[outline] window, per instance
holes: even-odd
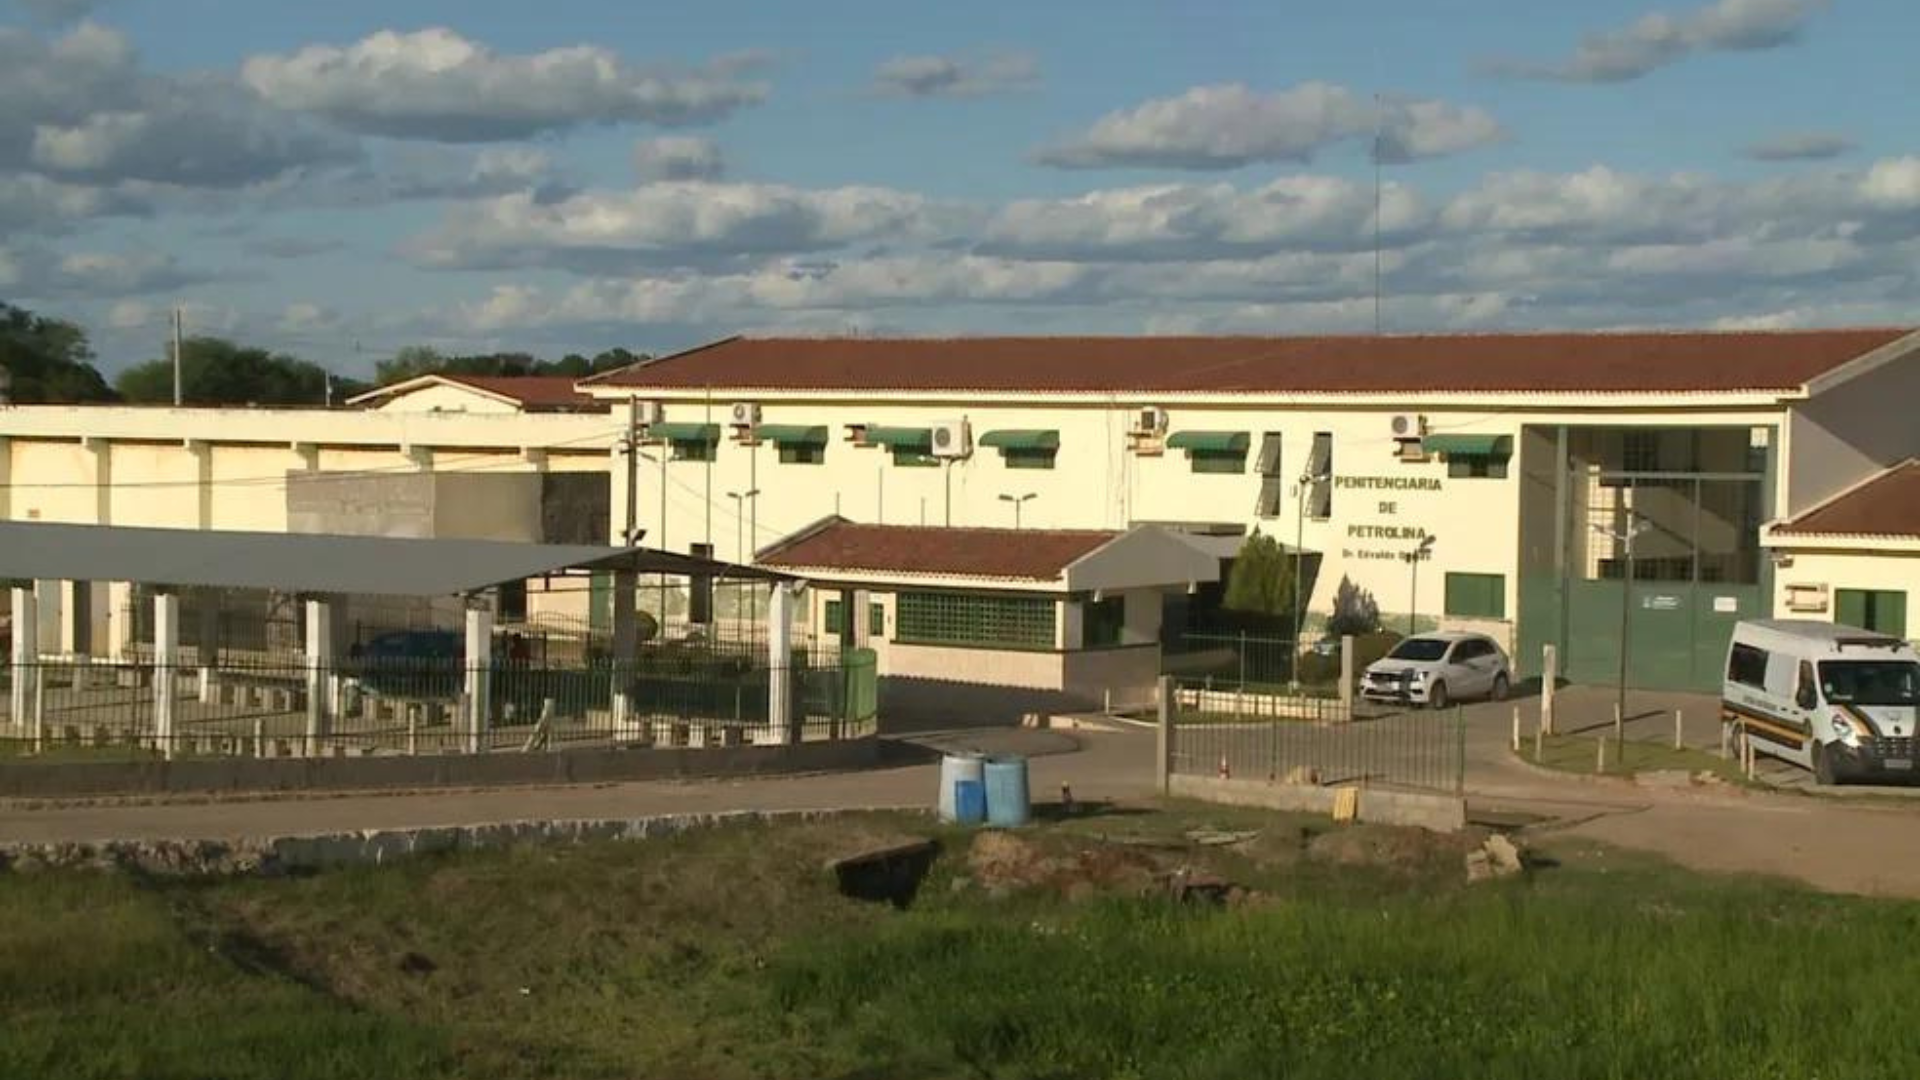
[[[1256,515],[1263,518],[1274,518],[1279,516],[1283,497],[1283,470],[1282,437],[1280,433],[1269,432],[1264,434],[1255,467],[1262,478],[1256,504]]]
[[[1200,474],[1240,474],[1245,472],[1247,455],[1245,451],[1202,449],[1192,449],[1189,453],[1192,472]]]
[[[941,459],[929,453],[909,449],[893,448],[892,453],[893,464],[902,467],[937,467],[940,463]]]
[[[527,617],[528,588],[525,580],[500,584],[497,590],[499,620],[510,622],[524,622]]]
[[[1842,588],[1835,591],[1835,622],[1901,638],[1907,637],[1906,618],[1906,595],[1903,591],[1851,589]]]
[[[1039,469],[1050,470],[1055,467],[1057,448],[1023,448],[1009,447],[1002,450],[1002,457],[1006,467],[1010,469]]]
[[[882,603],[876,601],[869,604],[869,636],[877,638],[883,638],[885,634],[885,609]]]
[[[1444,613],[1451,617],[1501,619],[1505,617],[1505,584],[1503,575],[1495,574],[1449,572],[1445,576]]]
[[[1768,655],[1767,651],[1745,644],[1734,644],[1730,652],[1727,675],[1728,681],[1764,690]]]
[[[826,450],[825,444],[795,442],[777,444],[779,462],[783,464],[823,464]]]
[[[1448,474],[1450,478],[1506,478],[1508,474],[1508,459],[1489,456],[1470,456],[1448,455]]]
[[[824,602],[823,609],[823,633],[837,637],[843,636],[846,628],[843,620],[844,610],[843,602],[839,599],[829,599]]]
[[[1307,511],[1309,517],[1318,520],[1325,520],[1331,517],[1333,488],[1332,475],[1334,464],[1332,454],[1332,432],[1316,432],[1313,437],[1307,472],[1311,482],[1307,495]]]
[[[671,444],[671,459],[677,461],[711,462],[715,460],[717,443],[704,440],[673,440]]]
[[[1046,597],[1004,597],[952,592],[904,592],[897,595],[894,640],[907,643],[938,644],[1030,650],[1051,650],[1055,644],[1056,617],[1054,600]]]
[[[1088,648],[1113,647],[1122,645],[1125,621],[1125,599],[1121,595],[1098,600],[1086,600],[1082,605],[1083,645]]]

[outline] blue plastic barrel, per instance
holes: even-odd
[[[987,819],[989,805],[985,787],[979,780],[959,780],[954,785],[955,822],[964,825],[978,825]]]
[[[1027,758],[1018,756],[988,758],[984,767],[987,819],[989,824],[999,827],[1016,827],[1028,824],[1031,818]]]
[[[958,752],[944,755],[941,765],[938,798],[939,817],[942,821],[953,822],[960,820],[956,799],[957,784],[969,781],[982,788],[984,798],[983,757],[976,753]],[[984,818],[984,808],[979,816],[972,823],[977,823]]]

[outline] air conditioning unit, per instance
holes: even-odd
[[[663,422],[664,410],[662,402],[651,400],[641,400],[636,403],[635,415],[640,426],[645,427]]]
[[[1423,438],[1427,431],[1426,420],[1424,416],[1413,414],[1396,414],[1390,418],[1390,427],[1394,439],[1401,441],[1417,440]]]
[[[1135,419],[1134,434],[1155,437],[1165,435],[1169,425],[1168,411],[1164,407],[1148,406],[1140,409]]]
[[[731,426],[738,428],[758,426],[761,416],[761,410],[759,404],[754,402],[737,402],[731,405]]]
[[[960,458],[968,456],[971,451],[970,427],[965,419],[937,421],[931,431],[932,456],[947,458]]]

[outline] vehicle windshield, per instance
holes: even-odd
[[[1389,659],[1403,660],[1419,662],[1428,662],[1440,660],[1446,653],[1450,642],[1440,639],[1418,637],[1402,640],[1388,655]]]
[[[1822,691],[1826,700],[1833,704],[1896,706],[1920,705],[1920,663],[1909,661],[1882,660],[1878,661],[1830,661],[1819,664]]]

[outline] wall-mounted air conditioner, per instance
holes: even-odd
[[[963,458],[971,453],[970,427],[965,419],[937,421],[932,427],[931,436],[932,454],[937,457],[950,458]]]
[[[1395,414],[1390,419],[1390,428],[1394,439],[1404,442],[1422,439],[1427,432],[1426,417],[1416,414]]]
[[[759,404],[754,402],[736,402],[731,405],[730,424],[736,428],[750,428],[757,425],[761,418],[761,410]]]
[[[1166,408],[1155,406],[1147,406],[1140,409],[1136,416],[1133,431],[1136,435],[1151,437],[1164,436],[1169,425],[1169,416]]]
[[[654,425],[662,422],[664,417],[664,409],[661,402],[653,400],[641,400],[636,403],[635,414],[636,422],[643,427]]]

